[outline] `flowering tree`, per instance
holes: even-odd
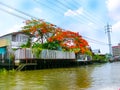
[[[88,42],[84,39],[83,39],[81,35],[78,34],[80,33],[73,32],[68,30],[64,30],[60,28],[55,26],[55,25],[45,22],[42,20],[28,20],[24,23],[26,23],[26,26],[23,27],[23,32],[29,33],[35,35],[37,39],[36,41],[41,42],[39,43],[43,44],[43,47],[48,49],[52,49],[56,50],[61,49],[65,51],[74,51],[76,53],[84,53],[88,51],[87,45],[88,47]]]
[[[60,45],[63,49],[63,50],[68,51],[74,51],[75,53],[82,52],[80,53],[84,53],[89,50],[88,49],[87,47],[88,45],[87,41],[82,38],[83,37],[78,34],[80,33],[76,33],[71,31],[64,31],[62,30],[58,32],[53,36],[49,38],[48,37],[48,42],[51,42],[58,41]]]
[[[31,19],[33,20],[28,20],[24,23],[27,25],[22,28],[23,30],[21,31],[32,34],[38,39],[35,41],[38,41],[42,43],[45,43],[43,42],[47,40],[46,39],[52,35],[55,29],[55,25],[48,23],[47,23],[42,20],[37,20]]]

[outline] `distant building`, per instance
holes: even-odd
[[[96,49],[91,51],[95,54],[100,54],[101,53],[100,49]]]
[[[23,44],[27,44],[26,43],[31,35],[28,35],[23,32],[14,32],[12,33],[11,33],[4,35],[0,37],[0,59],[7,59],[9,56],[9,54],[12,50],[13,49],[21,48],[19,47]]]
[[[112,50],[113,56],[120,56],[120,43],[116,46],[112,46]]]

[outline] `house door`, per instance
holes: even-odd
[[[0,62],[4,62],[2,61],[5,60],[7,51],[6,48],[7,47],[0,47]]]

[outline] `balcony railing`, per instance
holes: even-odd
[[[12,48],[19,48],[22,44],[26,44],[26,42],[13,42],[13,40],[11,44]]]

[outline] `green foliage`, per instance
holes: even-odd
[[[26,44],[23,44],[19,47],[24,48],[30,48],[31,44],[31,39],[29,38]]]
[[[17,70],[13,69],[8,71],[11,73],[13,73]]]
[[[96,54],[98,55],[93,55],[93,60],[96,61],[103,62],[107,62],[108,61],[105,55],[100,55]]]
[[[99,56],[97,55],[93,55],[93,57],[92,57],[94,61],[97,60],[98,60]]]
[[[60,47],[60,46],[58,42],[59,41],[55,41],[53,42],[47,42],[43,44],[43,48],[46,49],[54,50],[58,50]]]
[[[40,54],[42,50],[42,44],[38,43],[34,43],[32,47],[32,51],[35,56],[35,57],[39,58],[40,56]]]
[[[27,47],[30,47],[31,45],[31,39],[29,38],[26,44]]]
[[[89,49],[88,52],[87,50],[85,54],[90,55],[88,56],[92,56],[92,53]]]
[[[0,73],[5,74],[7,73],[7,71],[4,67],[3,69],[0,69]]]
[[[32,51],[35,56],[35,57],[40,58],[40,54],[43,49],[57,50],[61,49],[60,48],[60,46],[58,42],[59,41],[54,41],[56,42],[47,42],[42,44],[38,43],[37,42],[33,44],[32,49]]]
[[[27,48],[26,45],[27,44],[23,44],[19,47],[23,48]]]
[[[12,62],[15,58],[15,55],[12,53],[10,53],[9,57]]]
[[[13,73],[15,72],[15,69],[9,70],[5,70],[7,69],[3,68],[1,69],[0,70],[0,74],[7,74],[8,72]]]
[[[18,49],[16,48],[12,48],[13,51],[16,51]]]

